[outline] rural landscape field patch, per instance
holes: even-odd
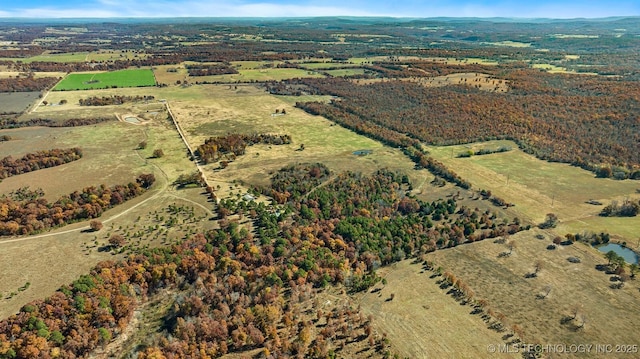
[[[53,89],[56,91],[75,90],[96,89],[107,88],[138,87],[155,86],[155,79],[151,70],[140,69],[138,70],[125,70],[109,72],[93,73],[73,73],[68,75]]]

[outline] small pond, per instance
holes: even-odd
[[[140,120],[136,117],[126,117],[124,120],[129,123],[138,124],[140,123]]]
[[[606,253],[610,251],[613,251],[620,256],[624,258],[627,263],[634,264],[639,264],[638,256],[635,252],[630,249],[614,243],[609,243],[602,246],[597,247],[600,252]]]
[[[354,151],[353,154],[359,156],[363,156],[371,154],[374,151],[370,150],[356,150],[358,151]]]

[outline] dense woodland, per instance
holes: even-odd
[[[157,293],[170,297],[173,304],[164,316],[163,333],[151,336],[140,348],[139,358],[198,356],[207,355],[218,357],[226,353],[261,348],[265,358],[286,356],[323,358],[339,352],[346,343],[363,341],[372,353],[385,353],[387,344],[384,337],[372,330],[371,320],[363,317],[355,307],[325,313],[316,307],[311,307],[311,313],[303,315],[298,304],[329,285],[342,283],[353,291],[363,290],[380,280],[374,273],[378,266],[431,251],[489,237],[505,236],[523,229],[517,222],[499,218],[491,212],[459,206],[453,198],[428,203],[405,195],[410,184],[406,175],[382,170],[370,176],[342,172],[330,180],[328,168],[320,164],[289,166],[274,175],[274,186],[263,190],[280,193],[284,201],[279,209],[253,201],[226,199],[219,205],[231,214],[243,213],[253,220],[257,231],[253,234],[230,218],[221,220],[222,229],[195,236],[179,245],[145,251],[122,262],[104,262],[69,286],[65,286],[49,298],[25,305],[19,313],[0,323],[0,355],[19,358],[37,358],[82,356],[123,333],[136,308]],[[306,181],[310,179],[317,179],[313,188]]]
[[[13,119],[0,119],[0,129],[6,129],[36,126],[55,127],[71,127],[91,125],[114,120],[116,118],[94,117],[88,118],[73,118],[62,120],[57,120],[42,118],[31,119],[26,121],[20,121]]]
[[[8,177],[42,169],[56,166],[71,162],[80,159],[82,156],[82,150],[79,148],[72,148],[70,149],[55,149],[39,151],[34,153],[29,153],[18,159],[14,159],[10,156],[4,158],[0,160],[0,180]]]
[[[507,72],[504,76],[512,88],[508,93],[494,93],[463,86],[427,88],[418,83],[392,80],[366,85],[343,79],[303,79],[303,83],[323,93],[341,97],[330,104],[300,104],[299,106],[315,114],[321,114],[333,119],[348,118],[351,126],[378,138],[394,138],[393,143],[404,137],[404,146],[410,142],[406,136],[437,145],[455,144],[495,139],[512,139],[519,143],[522,149],[542,159],[569,163],[594,171],[603,167],[610,168],[610,176],[617,178],[640,178],[640,152],[636,146],[640,141],[640,125],[636,117],[640,109],[640,86],[637,82],[575,75],[552,75],[534,70],[521,69]]]
[[[207,76],[229,74],[238,74],[238,71],[227,63],[222,63],[218,64],[191,64],[185,66],[188,72],[189,76]]]
[[[88,187],[65,196],[52,203],[41,197],[45,195],[40,191],[20,190],[20,196],[0,196],[0,235],[21,235],[32,234],[70,223],[98,217],[106,210],[116,205],[120,204],[145,192],[155,182],[155,177],[151,174],[143,174],[138,177],[135,182],[131,182],[125,185],[117,185],[109,188],[104,185]]]
[[[36,78],[30,75],[25,76],[19,76],[11,78],[0,78],[0,92],[26,92],[41,91],[52,87],[61,79],[52,77],[42,77]]]

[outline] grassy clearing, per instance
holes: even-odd
[[[154,74],[158,83],[161,84],[173,85],[178,81],[185,81],[188,77],[188,72],[184,66],[180,65],[163,65],[161,66],[157,66],[153,68]]]
[[[550,73],[566,73],[568,72],[566,68],[550,64],[532,64],[532,68],[545,70],[546,71]]]
[[[324,76],[316,72],[292,68],[267,68],[263,69],[239,69],[239,74],[235,74],[208,76],[189,77],[189,82],[195,82],[200,81],[204,82],[225,83],[250,82],[277,81],[288,79],[310,77],[315,78],[324,77]]]
[[[147,69],[137,69],[135,70],[125,70],[109,72],[91,73],[74,73],[70,74],[57,85],[53,90],[56,91],[96,89],[119,87],[134,87],[155,86],[155,79],[151,70]]]
[[[638,281],[630,281],[623,289],[611,289],[610,276],[595,269],[596,264],[606,264],[606,260],[595,248],[579,243],[550,250],[545,249],[551,243],[552,233],[534,230],[520,233],[511,237],[517,243],[512,255],[500,258],[499,254],[508,250],[505,244],[494,243],[490,240],[434,252],[428,255],[428,259],[445,270],[450,270],[461,280],[473,289],[478,299],[486,299],[489,303],[489,308],[506,316],[508,325],[518,324],[524,329],[524,343],[559,344],[638,344],[635,328],[639,319],[640,305],[637,299]],[[525,278],[526,274],[534,272],[534,263],[542,260],[543,266],[536,278]],[[576,357],[603,357],[593,351]],[[581,263],[570,263],[568,257],[580,257]],[[578,317],[572,320],[572,308],[578,306]],[[545,294],[547,285],[552,289],[543,300],[537,296]],[[535,238],[536,233],[546,236],[542,240]],[[586,321],[584,328],[578,329],[584,317]],[[573,355],[562,355],[561,357],[574,357]]]
[[[487,324],[477,315],[471,315],[472,308],[467,305],[461,305],[435,282],[439,279],[431,277],[432,272],[421,271],[421,266],[407,260],[379,270],[379,274],[387,280],[387,285],[377,284],[373,293],[370,289],[366,294],[355,296],[364,313],[373,315],[378,332],[386,332],[401,358],[518,358],[517,353],[506,354],[489,352],[487,348],[491,345],[504,344],[503,334],[487,328]],[[388,300],[391,294],[395,294],[393,300]]]
[[[504,80],[494,78],[489,75],[481,73],[456,73],[448,75],[433,77],[414,77],[398,79],[400,81],[416,82],[428,87],[439,87],[453,85],[464,85],[473,87],[485,91],[503,93],[509,90],[508,82]],[[389,81],[387,78],[377,78],[375,79],[355,79],[354,81],[359,84],[368,84]]]
[[[51,77],[61,78],[67,75],[66,74],[65,72],[34,72],[34,77],[36,78]],[[9,71],[0,71],[0,78],[15,78],[19,76],[20,76],[21,72]]]
[[[328,70],[322,71],[334,77],[345,77],[350,76],[361,75],[365,73],[365,70],[360,68],[356,68],[352,69],[342,69]]]
[[[54,62],[61,63],[98,61],[121,60],[147,57],[146,54],[139,54],[134,52],[114,50],[105,51],[89,52],[59,53],[45,53],[27,58],[1,58],[0,60],[13,61],[20,61],[24,63],[39,62]]]
[[[56,113],[56,112],[73,110],[75,114],[80,114],[84,112],[95,111],[102,117],[115,112],[132,105],[130,102],[123,105],[93,106],[79,106],[79,100],[94,97],[107,97],[116,95],[121,96],[145,96],[150,95],[155,96],[156,100],[147,102],[150,111],[153,108],[161,108],[165,106],[157,100],[162,99],[162,92],[155,88],[143,87],[132,87],[130,88],[117,88],[88,90],[66,91],[57,91],[49,92],[45,99],[50,104],[58,104],[55,106],[40,106],[36,109],[37,113],[43,114]],[[66,100],[66,104],[60,105],[60,102]],[[143,103],[138,103],[134,105],[140,107]]]
[[[72,163],[8,178],[0,183],[0,193],[7,193],[14,189],[27,185],[33,188],[43,187],[47,199],[53,199],[90,185],[127,183],[141,173],[154,173],[157,179],[156,187],[142,196],[106,212],[100,218],[106,226],[100,232],[88,233],[78,231],[87,223],[77,223],[52,231],[51,235],[17,242],[7,242],[0,238],[1,255],[0,266],[0,292],[5,295],[0,300],[0,317],[5,317],[16,311],[25,303],[31,300],[48,296],[61,285],[69,283],[87,271],[99,261],[120,258],[123,254],[114,255],[110,252],[101,252],[97,250],[106,244],[110,234],[117,233],[124,234],[128,232],[132,237],[131,244],[138,247],[159,245],[179,240],[197,228],[205,229],[214,227],[214,222],[206,220],[211,217],[212,204],[207,202],[200,188],[175,191],[165,187],[181,174],[191,173],[196,170],[195,164],[188,159],[185,147],[165,115],[142,127],[117,121],[91,126],[68,128],[44,128],[34,127],[0,131],[16,139],[0,146],[0,156],[15,155],[40,149],[78,146],[83,149],[84,157]],[[164,213],[169,205],[175,205],[193,208],[194,218],[180,214],[174,216],[178,220],[169,226],[167,222],[171,215]],[[22,286],[29,281],[30,287],[9,299],[5,299],[8,294]],[[165,155],[157,160],[149,158],[155,148],[161,148]],[[137,150],[138,143],[144,140],[149,144],[145,150]],[[66,116],[75,117],[76,110],[66,111]],[[136,106],[122,110],[136,113]],[[156,212],[165,218],[159,222]],[[129,211],[124,215],[110,219],[124,212]]]
[[[315,62],[313,63],[300,63],[300,66],[306,69],[313,70],[332,68],[344,68],[355,67],[360,66],[357,64],[351,63],[347,63],[325,62]]]
[[[635,198],[640,197],[635,190],[640,187],[640,182],[629,180],[622,181],[595,178],[593,173],[565,164],[542,161],[517,149],[517,145],[510,141],[491,141],[486,143],[428,148],[433,156],[438,159],[473,184],[475,189],[489,189],[496,195],[516,204],[512,209],[517,215],[531,220],[535,223],[542,222],[546,213],[552,212],[558,215],[562,224],[570,225],[571,232],[580,232],[580,226],[591,221],[591,229],[604,230],[625,237],[632,234],[638,222],[633,220],[626,222],[615,219],[596,217],[603,206],[596,206],[585,203],[592,198],[606,205],[613,199],[621,200],[626,197]],[[471,149],[476,149],[480,146],[497,147],[506,145],[514,149],[509,152],[463,158],[454,158],[458,154]],[[630,226],[619,226],[626,223]]]
[[[318,116],[312,116],[291,106],[289,98],[284,100],[251,86],[239,86],[236,90],[224,85],[191,86],[190,91],[200,90],[208,95],[199,99],[195,98],[170,100],[173,112],[184,131],[191,146],[195,148],[207,138],[232,132],[249,133],[285,133],[292,136],[293,144],[281,146],[259,145],[248,147],[245,155],[238,158],[223,170],[219,170],[217,164],[206,165],[207,177],[219,183],[223,190],[228,189],[228,183],[239,180],[253,184],[266,185],[271,173],[289,164],[301,162],[323,162],[336,171],[348,170],[370,172],[382,167],[400,169],[412,173],[413,163],[397,150],[386,147],[380,143],[358,135]],[[374,153],[362,157],[353,155],[353,150],[370,149]],[[286,115],[272,116],[276,109],[286,109]],[[303,151],[299,150],[301,143],[306,147]],[[220,192],[219,197],[224,196],[226,192]]]

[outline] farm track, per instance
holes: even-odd
[[[118,213],[114,214],[107,218],[102,220],[103,223],[108,223],[122,216],[127,214],[141,206],[155,199],[171,197],[197,206],[205,211],[208,215],[213,216],[214,214],[212,210],[201,204],[192,200],[185,198],[173,193],[170,193],[172,190],[167,173],[157,165],[152,163],[156,170],[162,174],[162,181],[161,188],[155,189],[156,193],[134,205]],[[5,244],[56,236],[63,235],[76,232],[80,232],[89,230],[90,226],[82,226],[82,227],[47,233],[5,240],[0,240],[0,245]],[[146,131],[143,131],[145,139],[148,137]],[[191,150],[185,140],[185,144],[191,153]],[[201,170],[199,165],[197,169]],[[137,152],[138,156],[141,155]]]

